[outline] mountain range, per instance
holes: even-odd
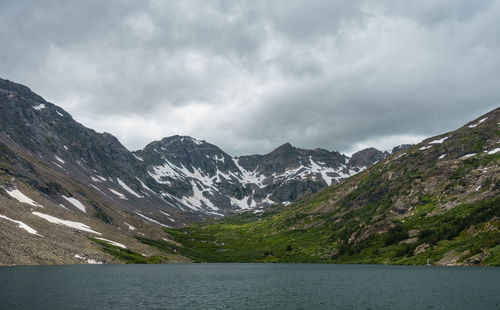
[[[230,156],[215,145],[186,136],[173,136],[149,143],[143,150],[130,152],[110,133],[99,133],[80,124],[61,108],[48,102],[25,86],[0,78],[0,249],[0,264],[57,264],[121,262],[150,263],[199,261],[204,262],[303,262],[424,264],[427,260],[435,264],[500,264],[500,169],[500,109],[495,110],[453,131],[427,139],[416,145],[398,145],[390,152],[369,148],[347,156],[335,151],[296,148],[287,143],[264,155]]]
[[[12,204],[23,204],[28,197],[39,197],[46,207],[52,206],[57,213],[69,213],[81,220],[98,221],[107,225],[107,229],[128,229],[130,222],[143,222],[159,227],[176,227],[208,218],[219,217],[248,210],[259,213],[272,204],[288,204],[299,197],[313,193],[359,172],[385,157],[389,153],[370,148],[354,153],[351,157],[322,149],[307,150],[294,147],[287,143],[268,154],[233,157],[214,145],[188,136],[173,136],[149,143],[143,150],[132,152],[128,150],[110,133],[99,133],[80,124],[68,113],[61,108],[46,101],[27,87],[4,79],[0,79],[0,143],[2,155],[0,166],[2,175],[1,196],[6,201],[5,208]],[[19,193],[17,197],[10,193]]]

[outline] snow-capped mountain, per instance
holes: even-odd
[[[287,203],[304,194],[314,192],[323,187],[333,184],[362,170],[384,156],[384,153],[377,151],[379,156],[375,158],[367,157],[362,166],[353,164],[348,157],[337,152],[331,152],[322,149],[308,150],[296,148],[287,143],[267,155],[253,155],[237,157],[230,156],[215,145],[186,136],[174,136],[149,144],[144,150],[133,153],[136,158],[146,164],[148,176],[155,180],[151,188],[173,207],[216,215],[223,215],[227,212],[265,207],[274,203]],[[374,151],[368,150],[353,154],[354,159],[363,157],[365,153]]]
[[[130,152],[110,133],[98,133],[80,124],[61,108],[49,103],[26,87],[0,78],[0,143],[12,151],[23,155],[17,164],[29,168],[30,161],[41,162],[54,173],[64,175],[102,199],[105,203],[119,208],[144,220],[160,225],[172,226],[206,217],[220,216],[249,209],[259,210],[275,203],[286,204],[301,196],[311,193],[359,172],[383,158],[389,154],[372,148],[355,153],[350,158],[337,152],[332,152],[322,149],[307,150],[294,147],[286,143],[268,154],[234,157],[229,155],[215,145],[186,136],[173,136],[149,144],[142,151]],[[35,189],[68,208],[75,208],[64,198],[72,197],[92,204],[89,198],[77,191],[69,191],[64,184],[53,183],[47,178],[32,178],[28,183]]]

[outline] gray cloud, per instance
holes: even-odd
[[[212,142],[232,154],[264,153],[287,141],[301,147],[318,147],[349,152],[368,146],[387,148],[400,143],[417,142],[424,137],[450,130],[500,105],[500,4],[496,1],[377,1],[217,1],[88,1],[74,3],[62,1],[3,1],[0,5],[0,73],[3,77],[25,84],[44,97],[68,110],[78,120],[95,130],[112,132],[130,149],[141,148],[152,140],[175,134],[186,134]]]

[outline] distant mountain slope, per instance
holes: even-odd
[[[157,246],[167,252],[175,250],[197,261],[244,262],[315,262],[360,263],[425,264],[450,265],[469,264],[500,265],[500,107],[454,131],[427,139],[416,145],[408,147],[381,160],[377,164],[337,185],[327,188],[285,207],[279,206],[258,214],[248,213],[214,222],[198,224],[180,229],[165,229],[171,237],[182,245],[161,244]]]
[[[132,213],[138,212],[164,224],[172,226],[209,217],[217,217],[247,209],[261,209],[275,203],[288,203],[301,196],[315,192],[324,187],[335,183],[364,169],[387,155],[372,148],[354,154],[352,159],[338,153],[320,149],[310,150],[299,149],[286,144],[266,155],[242,156],[238,158],[230,156],[216,146],[190,137],[174,136],[150,143],[142,151],[130,152],[111,134],[96,132],[79,124],[64,110],[46,101],[26,87],[0,78],[0,142],[16,152],[24,153],[44,163],[50,168],[80,183],[109,204]]]

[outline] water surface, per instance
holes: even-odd
[[[500,309],[500,268],[359,265],[285,264],[169,264],[165,265],[97,265],[22,267],[0,267],[0,309]]]

